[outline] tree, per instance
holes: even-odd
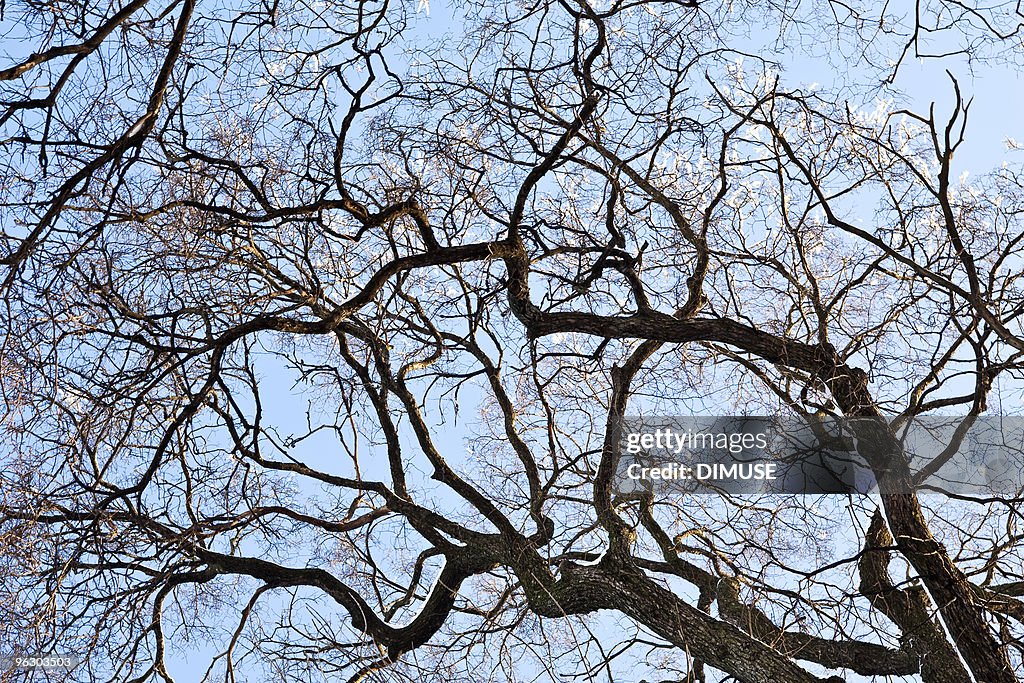
[[[4,404],[0,513],[0,650],[82,655],[68,680],[169,681],[186,642],[211,648],[207,680],[392,680],[512,680],[516,676],[634,681],[647,666],[667,679],[802,682],[843,679],[1012,682],[1022,674],[1024,615],[1019,497],[936,498],[917,491],[923,469],[899,451],[892,423],[937,413],[967,416],[1020,412],[1022,181],[1013,159],[969,183],[956,177],[972,99],[951,74],[938,107],[900,108],[899,74],[912,59],[1016,62],[1022,17],[1011,8],[929,0],[904,16],[871,5],[664,1],[460,3],[448,38],[411,3],[246,2],[217,6],[186,0],[134,0],[128,4],[19,2],[4,9],[13,56],[0,71],[3,162],[1,257],[5,311],[0,375]],[[900,456],[875,465],[882,486],[878,497],[616,497],[616,421],[634,411],[827,415],[860,418]],[[806,86],[765,48],[785,41],[790,56],[833,54],[839,85]],[[11,669],[2,680],[29,680],[34,674]]]

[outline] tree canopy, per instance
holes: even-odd
[[[877,465],[881,489],[873,496],[617,496],[616,421],[630,414],[776,414],[878,419],[878,439],[895,438],[892,425],[925,415],[1019,415],[1024,359],[1022,264],[1024,177],[1014,148],[961,176],[978,101],[957,70],[996,65],[1015,74],[1024,56],[1024,17],[1014,3],[926,0],[901,8],[879,3],[671,0],[392,1],[238,0],[12,1],[0,4],[6,56],[0,63],[0,396],[0,652],[74,653],[81,663],[45,680],[104,681],[521,680],[813,682],[850,680],[1012,683],[1024,673],[1024,570],[1021,495],[938,497],[919,486],[928,465],[903,456]],[[905,95],[901,78],[922,63],[939,70],[931,107]],[[38,671],[0,670],[1,681],[37,680]]]

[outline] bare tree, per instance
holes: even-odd
[[[952,498],[916,493],[929,467],[902,454],[893,425],[924,414],[1019,413],[1024,335],[1020,253],[1024,184],[1013,159],[967,184],[954,161],[969,131],[970,96],[952,76],[932,109],[904,108],[893,85],[908,59],[1018,60],[1022,15],[1011,6],[924,0],[903,14],[868,3],[711,3],[692,0],[465,2],[453,8],[389,1],[42,3],[24,0],[0,6],[11,55],[0,67],[0,262],[5,311],[0,366],[5,413],[0,419],[0,651],[78,654],[82,664],[67,672],[0,671],[0,680],[166,681],[196,642],[209,654],[205,680],[543,680],[808,682],[829,680],[1016,681],[1024,670],[1021,497]],[[890,457],[871,460],[881,487],[877,496],[615,496],[617,420],[639,410],[861,417]],[[785,45],[791,54],[828,54],[848,75],[840,88],[801,85],[765,47]],[[455,31],[433,34],[447,9]]]

